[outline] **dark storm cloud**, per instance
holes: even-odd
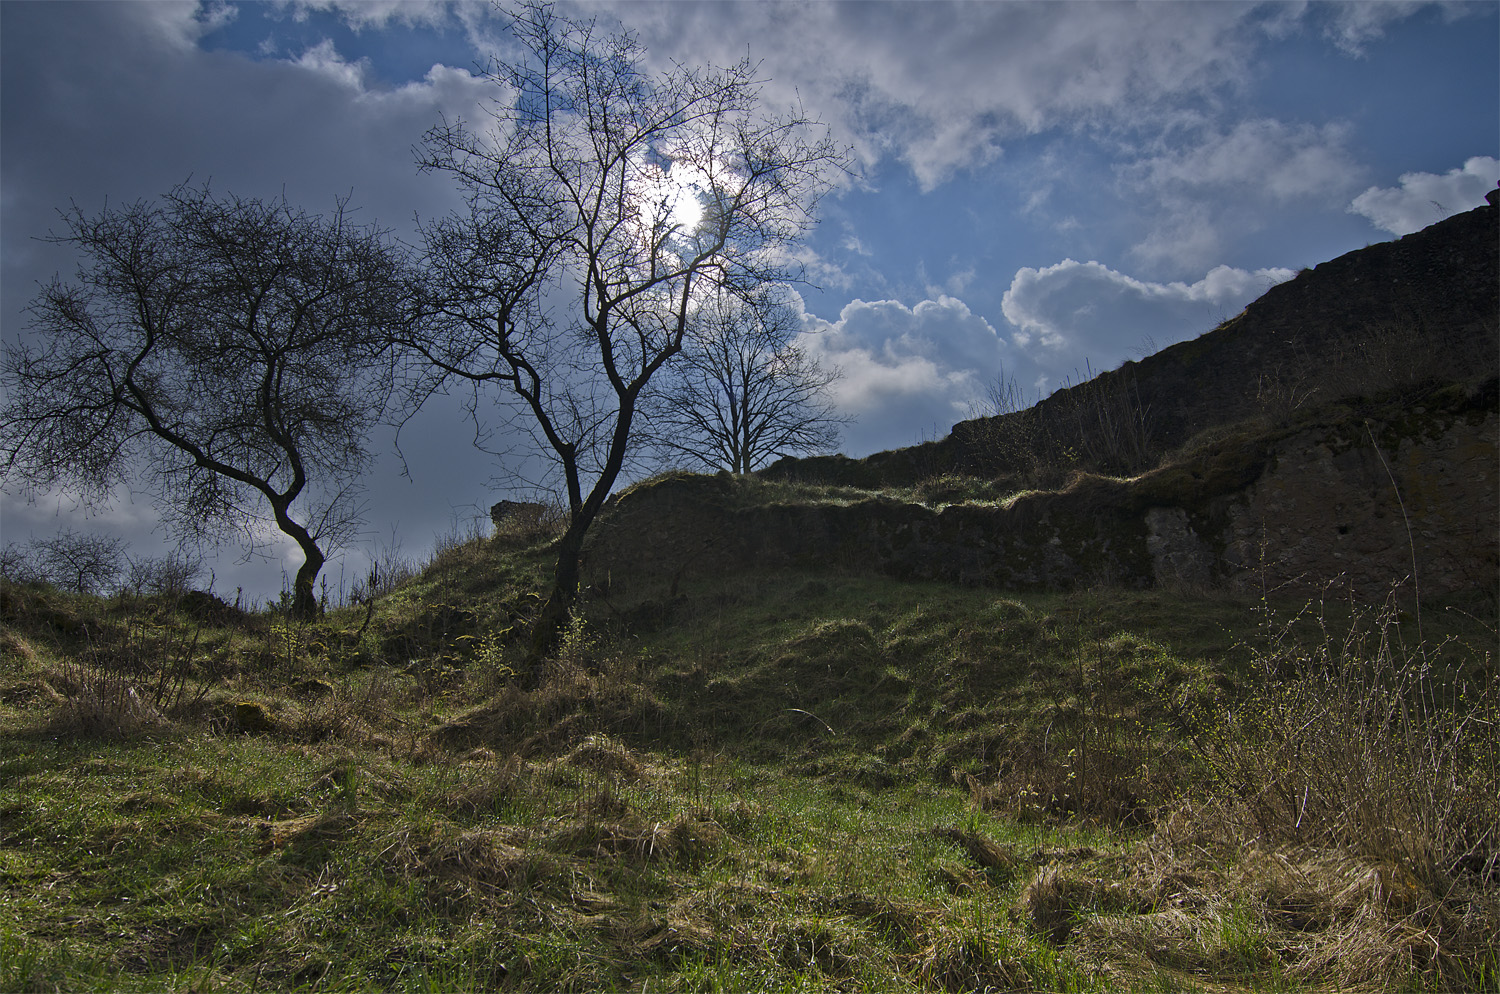
[[[328,45],[316,46],[290,60],[255,60],[229,52],[200,50],[196,38],[215,25],[191,6],[137,3],[77,4],[4,3],[0,5],[4,139],[0,183],[3,194],[3,337],[9,343],[26,333],[25,305],[54,273],[69,279],[77,262],[65,248],[36,240],[59,228],[57,209],[75,201],[86,214],[161,194],[186,178],[246,197],[280,197],[315,212],[328,211],[339,197],[349,197],[360,223],[377,222],[410,242],[413,216],[441,214],[456,202],[452,186],[434,177],[418,177],[410,149],[442,114],[472,118],[490,88],[463,70],[435,66],[422,81],[391,89],[367,87],[361,66],[346,62]],[[475,454],[457,406],[450,403],[425,416],[420,444],[407,446],[418,487],[399,477],[399,464],[387,456],[368,481],[371,527],[386,534],[397,521],[410,546],[422,546],[468,504],[483,505],[494,468]],[[124,494],[90,520],[65,493],[50,494],[33,506],[6,495],[3,541],[22,541],[66,527],[122,533],[140,553],[162,540],[148,498]],[[280,563],[235,565],[236,550],[226,549],[217,566],[220,590],[242,581],[264,593],[277,585]],[[278,559],[289,551],[282,536],[270,530],[263,550]]]

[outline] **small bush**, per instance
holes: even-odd
[[[178,550],[161,557],[129,557],[129,566],[123,585],[138,596],[153,595],[174,598],[180,598],[193,590],[194,584],[203,576],[204,566],[201,554]]]

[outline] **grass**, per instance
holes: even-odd
[[[455,543],[404,584],[310,625],[148,599],[107,600],[0,582],[0,990],[478,990],[795,991],[1496,989],[1497,933],[1494,617],[1479,603],[1425,608],[1421,641],[1411,618],[1331,601],[1308,608],[1215,595],[1105,590],[1034,596],[839,574],[750,574],[686,584],[669,600],[589,601],[535,690],[511,679],[547,560],[533,538]]]

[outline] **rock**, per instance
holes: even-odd
[[[491,506],[490,515],[493,523],[497,529],[514,522],[534,521],[546,514],[548,509],[545,504],[530,502],[519,502],[507,500],[502,500]]]
[[[234,722],[238,730],[247,734],[265,734],[274,730],[275,724],[264,706],[256,702],[241,701],[234,705]]]
[[[293,685],[293,690],[299,695],[305,697],[328,697],[333,695],[335,690],[332,684],[325,680],[316,678],[310,678],[299,681]]]

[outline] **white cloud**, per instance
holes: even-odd
[[[870,257],[872,253],[855,234],[850,233],[845,236],[841,244],[844,249],[854,254],[866,257]]]
[[[1118,168],[1123,190],[1138,200],[1148,233],[1131,249],[1143,263],[1186,272],[1219,254],[1227,231],[1255,230],[1269,210],[1300,204],[1317,206],[1337,204],[1357,182],[1362,170],[1348,150],[1349,128],[1337,123],[1316,127],[1260,118],[1241,122],[1227,130],[1201,129],[1198,138],[1170,151],[1145,155]]]
[[[386,28],[393,22],[413,26],[417,25],[440,26],[450,18],[449,5],[435,0],[297,0],[291,6],[297,12],[304,15],[307,10],[322,10],[335,12],[355,31]]]
[[[220,0],[198,4],[187,4],[169,0],[148,0],[134,5],[141,22],[155,35],[157,40],[179,50],[189,50],[195,47],[200,38],[234,20],[238,12],[236,7]]]
[[[611,5],[622,21],[641,31],[654,59],[725,64],[750,54],[764,61],[769,96],[778,103],[801,103],[853,143],[867,166],[889,155],[901,159],[928,190],[960,170],[995,160],[1009,138],[1116,114],[1135,120],[1162,101],[1244,79],[1257,38],[1244,24],[1260,16],[1253,7],[1235,4],[911,4],[618,4]]]
[[[66,247],[35,239],[59,227],[55,209],[75,200],[85,213],[162,194],[188,177],[245,197],[286,197],[313,212],[326,212],[340,196],[350,196],[359,223],[381,223],[411,242],[413,213],[432,218],[462,203],[453,185],[440,177],[419,177],[409,149],[442,117],[484,120],[482,102],[496,93],[493,85],[463,70],[437,64],[422,79],[391,89],[379,88],[331,46],[316,46],[294,63],[198,49],[192,42],[205,32],[190,6],[116,3],[73,8],[68,5],[6,5],[4,58],[7,76],[29,80],[28,99],[5,103],[4,225],[1,231],[5,344],[23,334],[28,322],[21,309],[54,273],[70,275],[77,263]],[[382,530],[397,519],[420,541],[446,526],[450,500],[481,503],[489,494],[493,463],[472,451],[460,419],[433,430],[413,457],[413,474],[425,474],[422,487],[401,479],[395,470],[370,479],[370,521]],[[91,521],[58,502],[33,506],[5,499],[4,540],[54,532],[59,526],[107,529],[127,536],[138,553],[152,551],[152,522],[132,517],[150,504],[113,502]],[[233,562],[239,551],[226,544],[218,575],[220,584],[241,582],[264,598],[279,589],[280,564],[251,563],[242,570]],[[275,537],[267,551],[280,557],[290,547]]]
[[[1240,122],[1227,132],[1206,135],[1199,143],[1143,160],[1127,167],[1127,175],[1143,188],[1167,191],[1177,189],[1233,189],[1256,199],[1284,203],[1303,198],[1322,198],[1343,191],[1357,167],[1345,147],[1349,132],[1347,127],[1333,123],[1319,128],[1308,125],[1291,125],[1275,120],[1262,118]]]
[[[1327,10],[1332,15],[1324,29],[1324,35],[1346,54],[1358,57],[1363,55],[1366,45],[1382,36],[1389,24],[1404,19],[1428,3],[1423,0],[1385,0],[1379,3],[1345,3],[1329,5]]]
[[[947,434],[954,422],[969,417],[990,383],[1001,373],[1041,393],[1093,371],[1109,368],[1128,358],[1207,332],[1293,272],[1284,269],[1244,270],[1220,265],[1192,282],[1149,282],[1095,263],[1066,260],[1051,267],[1019,269],[1003,299],[1003,313],[1015,330],[1002,337],[991,322],[954,296],[940,294],[909,307],[897,300],[851,301],[833,321],[804,313],[802,344],[826,365],[840,367],[844,376],[831,388],[837,409],[857,420],[845,433],[844,452],[854,456]]]
[[[351,63],[340,56],[331,40],[325,39],[303,52],[296,60],[290,60],[294,65],[322,76],[351,91],[358,92],[363,90],[368,63],[364,60]]]
[[[831,389],[838,410],[857,419],[845,432],[844,452],[854,456],[947,434],[954,422],[964,419],[983,390],[986,374],[998,370],[1009,350],[990,323],[957,298],[942,296],[908,307],[897,300],[851,301],[832,322],[804,313],[803,345],[825,365],[838,367],[844,375]]]
[[[1295,275],[1287,269],[1242,270],[1220,265],[1195,282],[1149,282],[1121,273],[1099,263],[1065,260],[1051,267],[1019,269],[1003,298],[1002,309],[1007,320],[1016,328],[1012,341],[1051,384],[1075,375],[1085,362],[1095,370],[1109,368],[1131,355],[1142,340],[1163,347],[1202,333],[1240,310],[1274,284]]]
[[[1371,187],[1353,199],[1348,211],[1366,217],[1377,227],[1401,236],[1421,229],[1451,214],[1471,209],[1483,203],[1486,193],[1500,181],[1500,160],[1485,155],[1468,158],[1462,167],[1452,169],[1443,175],[1421,172],[1406,173],[1400,176],[1400,186],[1395,188]]]

